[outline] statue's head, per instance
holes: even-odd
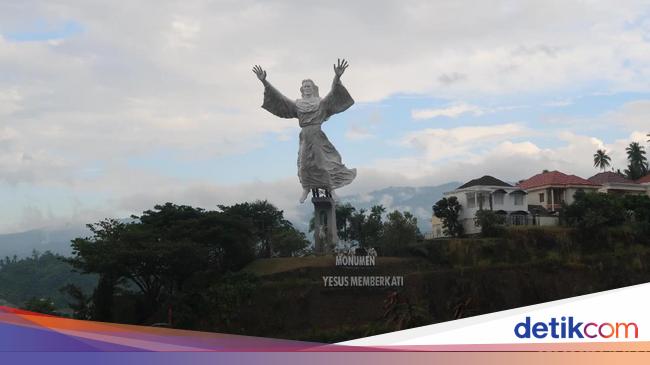
[[[300,89],[301,94],[302,98],[314,96],[319,97],[319,93],[318,86],[310,79],[306,79],[302,81],[302,85]]]

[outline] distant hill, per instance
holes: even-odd
[[[74,238],[88,236],[91,232],[85,227],[73,226],[69,227],[56,229],[35,229],[24,232],[0,235],[0,258],[7,256],[13,257],[15,255],[20,258],[30,256],[34,249],[42,253],[46,251],[66,256],[71,255],[70,241]]]
[[[71,256],[71,240],[80,237],[87,237],[91,235],[90,230],[84,225],[70,225],[64,227],[35,229],[23,232],[7,234],[0,234],[0,259],[6,256],[12,257],[15,255],[21,258],[31,256],[33,250],[43,253],[47,251],[64,256]],[[122,219],[117,220],[124,223],[133,222],[132,218],[126,218]]]
[[[348,202],[358,209],[369,209],[371,206],[380,204],[386,207],[387,213],[393,210],[408,211],[417,217],[420,230],[424,233],[432,230],[430,222],[432,214],[432,207],[443,195],[443,193],[453,190],[462,183],[454,182],[436,186],[414,187],[390,187],[368,193],[342,197],[343,202]]]
[[[424,233],[431,230],[430,223],[432,205],[441,198],[443,193],[454,189],[462,183],[451,182],[442,185],[418,187],[390,187],[365,193],[340,197],[343,203],[349,202],[358,209],[368,209],[372,206],[380,204],[387,208],[387,213],[393,210],[408,211],[417,216],[419,229]],[[16,255],[20,258],[30,256],[34,249],[42,253],[48,251],[65,256],[71,256],[70,242],[73,238],[90,236],[90,231],[84,226],[71,226],[55,229],[36,229],[24,232],[8,234],[0,234],[0,258]],[[308,226],[303,222],[308,222],[313,212],[312,204],[303,204],[300,209],[302,217],[301,222],[294,222],[298,229],[308,232]],[[133,220],[123,219],[125,223]]]

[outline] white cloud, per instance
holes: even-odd
[[[650,100],[638,100],[626,103],[621,107],[614,111],[605,114],[601,119],[603,123],[614,123],[635,129],[644,129],[650,132]]]
[[[506,124],[487,126],[467,126],[448,129],[437,129],[429,128],[407,134],[399,141],[402,145],[414,148],[419,151],[422,151],[424,156],[430,161],[437,161],[452,157],[457,159],[465,157],[478,146],[487,146],[496,144],[507,139],[521,137],[532,133],[521,124],[511,123]]]
[[[203,2],[141,1],[118,7],[110,3],[80,1],[38,2],[29,0],[0,6],[0,67],[6,77],[0,78],[0,181],[44,187],[68,187],[74,197],[77,191],[105,193],[113,198],[111,211],[122,213],[129,209],[121,202],[152,201],[176,194],[190,197],[203,186],[215,186],[240,200],[249,195],[236,193],[240,186],[224,187],[223,182],[194,180],[180,176],[165,180],[164,174],[127,168],[128,159],[162,151],[173,158],[214,158],[247,152],[267,143],[269,134],[282,139],[296,131],[296,121],[277,118],[260,109],[263,89],[250,71],[251,64],[260,63],[267,69],[270,81],[291,98],[298,97],[299,80],[311,76],[326,92],[332,77],[331,65],[337,57],[348,57],[351,65],[342,79],[358,103],[378,101],[393,95],[425,95],[448,100],[472,100],[530,93],[551,93],[558,90],[580,90],[599,82],[608,91],[650,91],[650,69],[647,8],[643,1],[620,4],[569,2],[407,2],[374,1],[314,3],[300,7],[293,2],[229,1]],[[430,165],[453,159],[440,182],[449,181],[456,173],[455,167],[470,163],[471,172],[503,165],[476,164],[475,146],[512,162],[534,148],[518,140],[532,133],[520,124],[503,124],[495,127],[466,127],[449,131],[432,129],[407,136],[400,142],[418,152],[417,157],[366,164],[374,168],[360,169],[359,179],[347,191],[379,187],[413,176],[414,180],[444,171]],[[7,34],[24,31],[39,18],[51,22],[77,21],[84,31],[62,40],[36,42],[12,42]],[[633,105],[613,117],[632,130],[643,132],[647,125],[647,105]],[[488,112],[492,109],[459,104],[413,117]],[[289,207],[297,184],[293,178],[291,185],[277,187],[280,204]],[[381,131],[349,128],[347,138],[366,138]],[[91,170],[98,164],[103,166],[99,175],[92,178],[78,172]],[[594,143],[585,141],[569,153],[581,153]],[[265,183],[252,183],[249,192],[268,187]],[[564,156],[549,152],[549,165],[556,158],[559,164]],[[208,188],[204,198],[192,200],[211,205]],[[506,155],[506,149],[519,149],[517,154]]]
[[[352,126],[346,131],[345,136],[348,139],[354,141],[370,139],[375,137],[375,135],[365,128],[354,126]]]
[[[470,113],[475,116],[478,116],[484,114],[483,110],[477,106],[465,103],[456,103],[443,108],[423,109],[416,109],[411,112],[412,118],[417,120],[424,119],[430,119],[443,116],[444,117],[455,118],[463,114]]]

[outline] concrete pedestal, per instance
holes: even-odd
[[[335,202],[331,197],[312,197],[312,203],[314,204],[315,216],[314,237],[316,254],[329,254],[333,252],[334,248],[338,242],[338,239],[336,223]]]

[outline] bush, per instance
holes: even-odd
[[[505,231],[505,227],[503,226],[505,223],[505,217],[494,212],[490,210],[480,210],[476,212],[474,221],[476,226],[481,228],[481,233],[483,237],[495,237],[503,235]]]

